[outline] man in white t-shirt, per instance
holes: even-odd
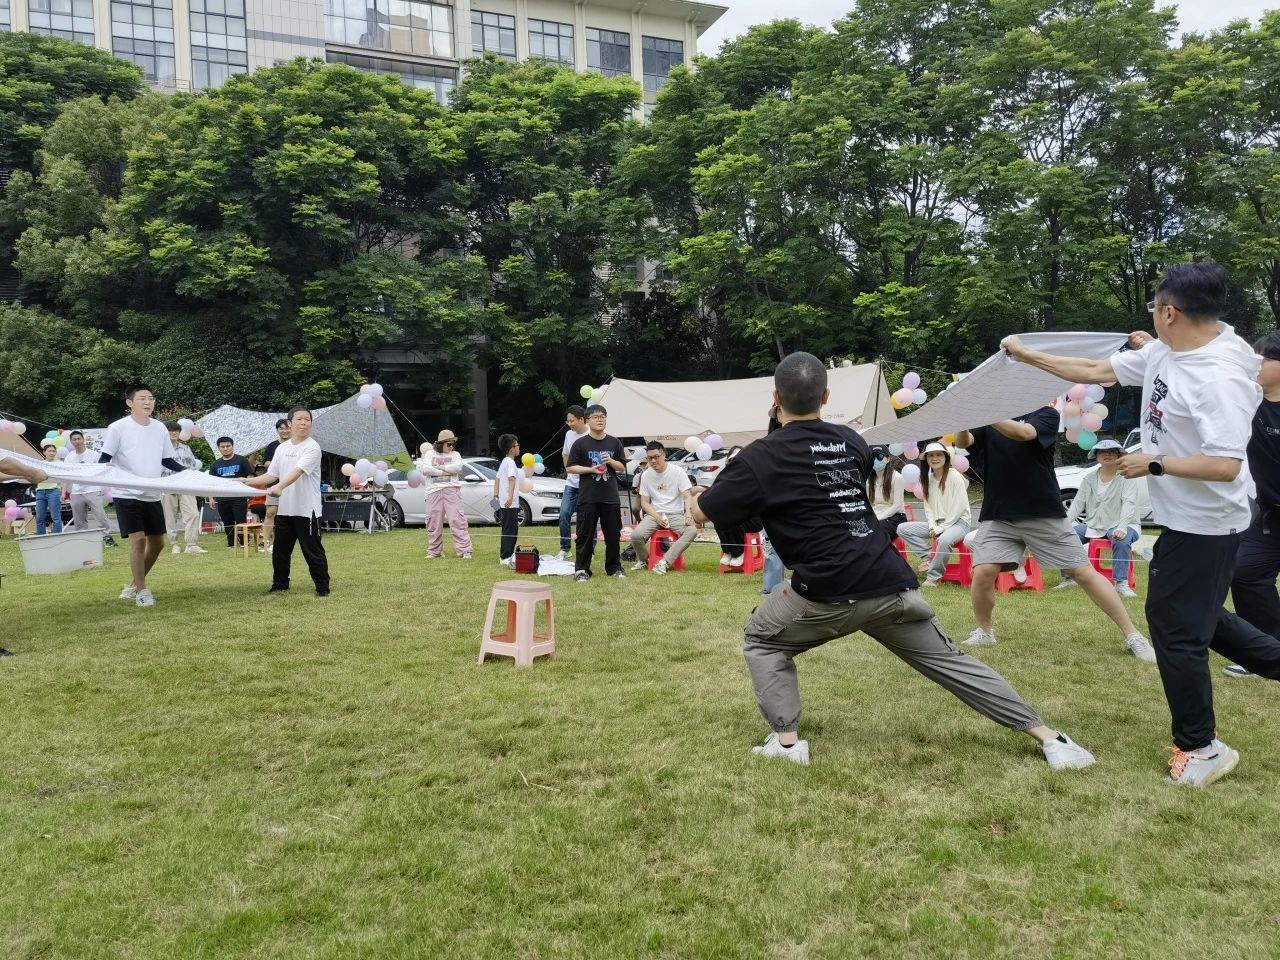
[[[567,472],[567,482],[563,492],[559,515],[560,549],[557,559],[565,560],[573,546],[572,533],[572,521],[576,506],[579,489],[580,477],[577,473]],[[562,446],[562,463],[567,471],[569,456],[573,446],[587,431],[585,409],[579,405],[570,405],[566,410],[566,431]]]
[[[165,516],[169,539],[173,553],[181,553],[181,548],[178,543],[179,523],[184,534],[186,552],[196,554],[208,552],[198,545],[202,516],[196,497],[189,494],[164,494],[161,501]],[[171,457],[187,469],[202,470],[204,465],[181,439],[182,425],[176,421],[166,423],[172,451]]]
[[[287,591],[290,587],[291,556],[295,542],[300,546],[319,598],[330,594],[330,581],[326,554],[321,541],[320,524],[323,508],[321,493],[321,448],[311,436],[312,416],[308,408],[296,407],[288,413],[290,439],[281,441],[266,474],[243,481],[248,485],[268,489],[269,495],[279,497],[272,554],[273,580],[269,593]]]
[[[70,499],[74,528],[79,531],[97,528],[104,531],[103,542],[113,547],[118,545],[112,535],[110,525],[103,506],[103,493],[101,487],[73,482],[70,488]],[[74,429],[69,436],[71,448],[64,460],[69,464],[84,463],[95,464],[99,462],[99,454],[88,448],[83,433]]]
[[[141,477],[160,478],[166,469],[179,472],[186,468],[171,457],[172,449],[165,423],[150,417],[157,401],[149,387],[138,385],[127,390],[124,396],[129,415],[114,422],[107,429],[99,459]],[[154,605],[155,599],[146,585],[146,578],[164,547],[166,536],[166,523],[159,492],[117,488],[114,502],[121,535],[129,542],[129,558],[132,580],[121,592],[120,599],[133,600],[140,608]]]
[[[1131,350],[1100,361],[1055,357],[1027,349],[1016,336],[1001,344],[1012,357],[1071,381],[1142,386],[1142,451],[1120,459],[1119,471],[1128,478],[1149,476],[1148,488],[1156,522],[1164,526],[1150,568],[1146,612],[1172,722],[1175,749],[1170,764],[1170,779],[1181,785],[1206,786],[1233,770],[1239,754],[1216,737],[1209,659],[1210,649],[1260,675],[1280,680],[1280,641],[1222,608],[1233,576],[1238,543],[1250,523],[1250,478],[1245,462],[1253,415],[1263,395],[1256,381],[1260,361],[1248,344],[1218,319],[1227,304],[1228,286],[1225,271],[1214,262],[1169,265],[1150,306],[1158,341],[1141,332],[1130,335]]]
[[[686,471],[668,465],[664,444],[653,440],[646,445],[645,470],[640,480],[640,500],[643,519],[632,530],[631,543],[638,556],[632,570],[644,570],[649,562],[648,542],[658,529],[670,530],[678,535],[678,539],[669,545],[665,554],[653,568],[653,573],[663,575],[672,566],[696,536],[697,528],[691,515],[692,483]]]

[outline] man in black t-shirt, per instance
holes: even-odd
[[[985,483],[979,529],[973,548],[974,569],[970,595],[977,627],[964,642],[967,646],[996,643],[992,622],[997,574],[1021,567],[1029,551],[1044,569],[1062,569],[1120,629],[1127,649],[1142,662],[1155,663],[1155,654],[1147,640],[1136,629],[1113,585],[1093,568],[1077,535],[1067,519],[1054,469],[1054,452],[1060,419],[1058,412],[1048,405],[1016,419],[1001,421],[957,435],[958,445],[985,454]]]
[[[606,433],[607,411],[600,404],[592,404],[585,409],[588,432],[574,443],[570,451],[567,471],[580,476],[576,505],[577,520],[576,537],[575,582],[584,582],[591,577],[591,564],[595,546],[597,521],[604,534],[606,555],[605,562],[606,575],[625,579],[620,556],[621,520],[618,475],[625,473],[625,452],[620,441]]]
[[[749,516],[759,516],[778,556],[793,573],[792,581],[773,589],[751,615],[745,630],[744,652],[761,713],[774,731],[753,753],[808,764],[808,742],[797,738],[801,707],[794,657],[834,639],[859,631],[867,633],[914,668],[993,721],[1035,737],[1052,769],[1081,768],[1095,762],[1089,752],[1045,724],[996,671],[954,647],[919,592],[917,580],[871,509],[865,485],[873,474],[871,449],[852,429],[820,420],[820,410],[829,398],[826,371],[820,360],[808,353],[793,353],[776,368],[774,397],[782,427],[744,448],[722,471],[713,487],[699,494],[692,507],[695,521],[712,521],[718,530],[743,524]]]
[[[252,477],[252,468],[246,458],[234,452],[234,443],[231,437],[224,436],[217,439],[217,448],[220,456],[214,460],[208,471],[212,475],[225,478],[246,480]],[[225,531],[228,549],[234,547],[234,529],[237,524],[245,523],[247,515],[247,503],[245,499],[232,497],[219,500],[210,497],[209,504],[217,509]]]

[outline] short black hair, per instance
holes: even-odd
[[[597,412],[607,415],[607,410],[602,404],[591,404],[585,408],[584,414],[586,418],[589,418]]]
[[[585,410],[583,406],[576,404],[571,404],[566,409],[566,414],[574,417],[578,419],[585,419]]]
[[[314,415],[308,406],[295,406],[289,410],[286,418],[290,425],[296,414],[303,412],[306,412],[310,418],[314,420]]]
[[[167,430],[171,432],[180,432],[183,428],[181,424],[177,421],[167,421],[165,424]]]
[[[1161,281],[1156,290],[1157,299],[1164,297],[1170,300],[1186,315],[1193,318],[1206,318],[1217,319],[1226,309],[1228,297],[1228,282],[1226,272],[1220,264],[1212,261],[1202,261],[1193,263],[1173,264],[1166,267]]]
[[[808,352],[794,352],[781,360],[775,369],[774,383],[784,410],[788,413],[796,415],[806,415],[816,413],[820,410],[823,395],[828,387],[827,371],[821,360]]]
[[[126,388],[123,395],[125,400],[132,400],[137,392],[144,390],[153,394],[154,397],[154,392],[149,385],[142,383],[136,383]]]
[[[46,439],[41,442],[41,449],[42,453],[45,449],[52,449],[57,450],[57,446],[52,440]]]
[[[275,428],[278,429],[289,425],[289,420],[286,418],[279,418],[275,424]]]
[[[665,445],[661,442],[656,440],[648,442],[645,449],[648,451],[663,451],[665,454]]]
[[[1253,344],[1253,348],[1256,354],[1266,359],[1280,360],[1280,331],[1274,330],[1264,335]]]
[[[503,458],[508,456],[513,447],[517,446],[519,442],[517,436],[513,434],[503,434],[498,439],[498,448]]]
[[[75,438],[73,437],[80,436],[82,439],[84,435],[83,435],[82,431],[76,430],[72,430],[68,436],[70,438]]]
[[[228,436],[222,436],[217,439],[216,445],[220,446],[223,442],[230,444],[234,446],[234,442],[232,438]]]

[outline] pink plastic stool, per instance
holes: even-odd
[[[552,589],[547,584],[525,581],[500,581],[493,585],[483,633],[478,663],[483,664],[486,655],[508,656],[514,659],[517,666],[531,667],[535,657],[546,655],[554,658],[555,645]],[[492,632],[496,609],[501,600],[507,602],[507,618],[504,632],[495,636]],[[546,603],[546,633],[535,635],[534,624],[538,603]]]

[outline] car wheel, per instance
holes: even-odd
[[[532,509],[529,503],[522,499],[520,503],[519,518],[519,525],[525,526],[533,524],[533,516]]]
[[[388,499],[385,508],[385,512],[387,520],[392,527],[402,527],[405,523],[405,518],[404,511],[400,504],[394,499]]]
[[[1062,502],[1064,509],[1069,509],[1076,495],[1077,491],[1073,490],[1061,490]]]

